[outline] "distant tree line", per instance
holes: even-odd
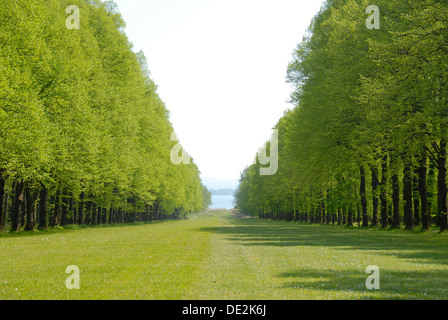
[[[242,173],[236,197],[237,206],[241,211],[269,219],[280,219],[315,223],[413,229],[418,227],[427,230],[434,224],[442,230],[447,229],[447,180],[448,80],[448,2],[438,0],[421,1],[413,0],[381,0],[374,2],[378,9],[376,27],[371,27],[373,13],[366,10],[372,2],[364,0],[328,0],[314,18],[307,34],[294,52],[294,58],[288,67],[287,80],[295,87],[290,99],[295,107],[286,112],[275,127],[279,135],[278,150],[279,168],[277,174],[269,176],[260,175],[261,164],[257,161]]]
[[[174,165],[170,159],[170,152],[176,143],[169,140],[173,130],[167,109],[157,93],[157,87],[150,77],[146,60],[142,52],[135,54],[124,30],[125,24],[114,3],[95,0],[16,0],[0,1],[0,231],[8,225],[11,231],[42,229],[70,224],[92,225],[170,219],[176,219],[204,209],[209,205],[211,196],[200,180],[198,167],[193,162],[189,165]],[[80,21],[79,28],[67,28],[67,10],[70,5],[79,8]]]

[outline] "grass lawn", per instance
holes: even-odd
[[[87,228],[75,230],[53,231],[0,237],[0,299],[129,299],[163,299],[168,300],[181,299],[187,295],[193,282],[199,275],[200,267],[210,252],[210,244],[211,232],[198,232],[197,228],[208,228],[212,230],[217,224],[218,218],[207,216],[186,221],[175,221],[142,225],[98,228]],[[69,265],[77,265],[80,270],[80,290],[67,290],[66,279],[71,275],[64,272]]]
[[[227,213],[194,216],[189,220],[140,225],[44,231],[35,234],[0,235],[0,299],[175,299],[210,300],[334,299],[448,299],[448,234],[429,232],[406,232],[398,230],[363,230],[330,226],[319,226],[253,219],[237,219]],[[68,275],[64,272],[69,264],[80,267],[80,290],[68,290],[64,284]],[[380,290],[367,290],[365,285],[368,275],[365,270],[371,264],[380,268]]]
[[[253,219],[241,219],[221,218],[219,227],[212,237],[212,254],[199,288],[191,298],[210,299],[270,299],[339,299],[448,299],[448,235],[438,233],[406,232],[398,230],[363,230],[333,226],[322,226]],[[367,290],[366,285],[367,276],[366,268],[371,265],[379,266],[380,274],[380,290]]]

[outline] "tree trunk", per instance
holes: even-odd
[[[25,231],[33,231],[35,223],[34,222],[34,218],[33,214],[35,209],[35,203],[36,199],[33,196],[29,188],[27,188],[29,187],[25,188],[26,206],[26,218]]]
[[[447,200],[448,201],[447,195],[448,193],[447,186],[447,170],[446,166],[447,158],[447,142],[445,139],[441,139],[438,157],[437,161],[438,171],[438,206],[439,224],[441,231],[448,230]]]
[[[40,191],[39,200],[40,200],[39,205],[39,216],[38,221],[39,219],[38,229],[40,230],[47,229],[48,225],[47,224],[47,210],[48,196],[49,192],[47,188],[46,187],[42,187]]]
[[[414,199],[413,203],[414,213],[413,211],[414,219],[414,225],[417,226],[420,224],[420,203],[419,186],[418,169],[417,167],[414,171],[413,184],[413,199]]]
[[[4,221],[6,225],[6,223],[8,214],[9,212],[9,216],[11,215],[10,212],[11,203],[10,196],[12,196],[5,191],[4,202]]]
[[[61,191],[62,190],[58,189],[55,197],[54,198],[54,209],[50,218],[50,227],[54,227],[58,225],[60,220],[60,210],[61,204],[60,206]]]
[[[74,195],[75,194],[71,193],[69,199],[69,214],[70,218],[69,220],[69,224],[76,224],[77,222],[77,212],[74,199]]]
[[[92,218],[91,225],[96,226],[97,224],[98,211],[98,207],[94,202],[92,205]]]
[[[371,226],[376,227],[380,226],[379,225],[379,200],[378,189],[380,182],[379,184],[378,172],[378,168],[375,166],[371,166],[372,178],[372,203],[373,207],[372,218]]]
[[[347,226],[353,226],[353,214],[352,205],[349,205],[348,207],[347,222]]]
[[[112,206],[111,204],[109,211],[108,224],[111,225],[113,223],[114,219],[114,211],[112,207]]]
[[[322,200],[321,202],[322,218],[322,223],[327,224],[329,223],[327,211],[325,204]]]
[[[78,217],[77,221],[78,225],[82,225],[84,222],[84,196],[85,196],[84,192],[82,192],[79,197],[78,208]]]
[[[84,221],[85,225],[89,225],[91,224],[92,216],[92,203],[90,199],[89,198],[86,202],[86,209],[85,207],[86,213]],[[89,197],[92,198],[92,196]]]
[[[118,211],[117,218],[116,222],[119,224],[123,223],[122,222],[122,208],[120,207]]]
[[[369,222],[368,219],[367,207],[366,188],[366,183],[365,168],[361,164],[360,171],[361,178],[360,187],[361,208],[362,212],[362,227],[368,227]]]
[[[37,188],[34,192],[33,197],[35,202],[33,214],[33,227],[36,228],[38,223],[39,207],[37,204],[38,204],[39,195],[39,191]]]
[[[412,169],[412,165],[410,159],[406,159],[403,171],[403,191],[404,213],[404,217],[405,229],[410,230],[414,229],[413,212],[413,198],[412,194],[413,188]]]
[[[20,219],[19,228],[21,227],[25,227],[26,211],[26,203],[27,199],[26,198],[26,194],[25,189],[26,191],[26,187],[24,184],[24,189],[22,197],[23,197],[23,201],[21,202],[20,213]]]
[[[429,230],[430,226],[430,215],[428,205],[427,179],[427,157],[425,152],[420,157],[420,165],[418,169],[419,181],[419,190],[421,207],[422,225],[422,230]]]
[[[392,227],[395,228],[400,228],[400,196],[399,183],[399,179],[398,174],[394,173],[391,178],[392,186],[392,200],[393,208]]]
[[[437,218],[434,222],[439,226],[439,216],[437,211],[438,210],[434,208],[434,193],[436,186],[435,168],[435,164],[433,161],[429,161],[427,180],[428,203],[429,223],[430,227],[432,222],[431,218],[431,214],[432,212],[436,212],[437,216]]]
[[[103,208],[102,219],[102,224],[105,224],[103,225],[107,224],[108,220],[107,218],[108,218],[107,212],[108,212],[107,208]]]
[[[386,153],[382,159],[382,176],[380,190],[381,213],[381,227],[383,228],[387,228],[388,226],[388,206],[387,195],[388,173],[388,156]]]
[[[357,201],[356,208],[356,220],[358,227],[362,227],[361,222],[361,208],[360,203],[361,202]]]
[[[67,190],[64,190],[63,193],[62,197],[61,210],[61,218],[60,225],[63,227],[67,225],[68,223],[68,219],[69,203],[69,199],[67,196]]]
[[[342,213],[343,213],[342,219],[343,225],[346,225],[347,223],[347,216],[348,212],[348,208],[347,206],[343,209]]]
[[[5,205],[4,204],[5,194],[5,190],[6,180],[3,178],[2,173],[0,170],[0,232],[3,231],[5,223],[6,211]]]
[[[24,198],[23,191],[24,193],[24,183],[20,181],[17,181],[16,184],[14,195],[14,203],[13,210],[11,218],[11,231],[15,232],[20,230],[19,229],[19,222],[22,205]]]

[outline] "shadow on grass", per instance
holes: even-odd
[[[68,225],[64,227],[56,226],[41,230],[36,229],[32,231],[24,231],[12,232],[7,230],[7,228],[2,232],[0,232],[0,239],[25,237],[46,236],[60,234],[64,234],[82,230],[114,228],[125,228],[165,223],[171,221],[181,221],[179,220],[160,220],[162,221],[140,222],[124,224],[109,224],[87,225]]]
[[[208,228],[201,228],[200,231],[214,232],[227,235],[228,239],[245,246],[272,246],[279,247],[302,246],[310,246],[329,247],[342,250],[381,250],[383,254],[392,255],[402,259],[411,259],[415,262],[424,264],[431,263],[448,264],[448,238],[446,234],[434,233],[419,233],[396,230],[362,229],[349,227],[345,228],[333,226],[326,226],[312,225],[254,219],[239,219],[225,218],[228,223],[215,230]]]
[[[374,293],[368,297],[388,300],[391,299],[404,299],[413,297],[417,299],[448,299],[448,271],[402,271],[380,270],[380,290],[368,290],[366,287],[366,280],[369,275],[359,270],[347,270],[341,271],[308,269],[304,268],[289,272],[279,274],[278,278],[284,278],[290,280],[283,284],[282,288],[299,290],[314,290],[325,291],[335,293],[343,291],[347,293]]]

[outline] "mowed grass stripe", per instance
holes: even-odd
[[[191,220],[121,227],[110,227],[39,233],[34,235],[0,236],[0,299],[132,299],[255,300],[284,299],[288,300],[313,299],[448,299],[448,234],[374,230],[363,230],[333,226],[320,226],[254,219],[236,219],[229,214],[215,213],[207,215],[193,216]],[[81,270],[81,290],[68,290],[65,286],[67,265],[77,265]],[[365,272],[368,265],[377,265],[380,269],[381,290],[367,290],[365,283],[368,276]]]
[[[217,225],[217,217],[206,216],[198,219],[132,226],[85,229],[52,233],[43,232],[39,235],[8,237],[0,237],[0,299],[182,299],[189,293],[191,285],[199,275],[198,271],[209,253],[211,232],[197,232],[197,228],[212,228]],[[64,272],[69,265],[75,265],[80,268],[81,290],[68,290],[65,285],[66,278],[70,275]]]
[[[208,266],[205,270],[202,283],[196,290],[198,299],[228,299],[233,300],[284,299],[448,299],[448,234],[424,233],[413,233],[400,231],[366,230],[333,226],[320,226],[254,219],[237,219],[224,215],[220,220],[220,226],[212,237],[212,255]],[[370,264],[380,267],[380,290],[368,290],[365,283],[368,276],[366,269]]]

